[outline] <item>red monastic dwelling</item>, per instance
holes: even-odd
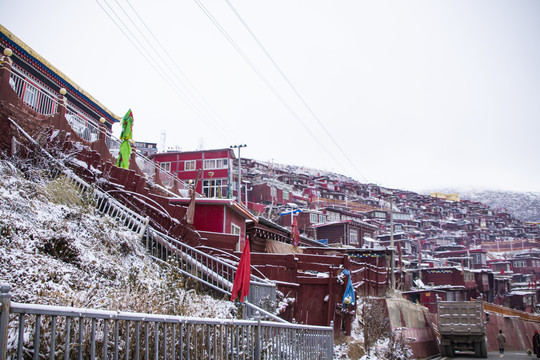
[[[254,222],[258,221],[246,208],[240,205],[235,201],[228,199],[208,198],[197,198],[195,206],[194,220],[193,224],[196,229],[201,231],[226,234],[237,235],[238,239],[236,250],[241,251],[245,242],[246,232],[246,221],[249,220]],[[184,198],[169,199],[171,204],[189,205],[190,199]]]
[[[151,159],[160,164],[161,169],[169,171],[185,182],[196,181],[198,170],[202,169],[201,176],[197,185],[196,192],[203,194],[207,197],[232,198],[228,191],[236,190],[237,186],[233,180],[232,161],[235,157],[233,149],[227,148],[223,149],[205,150],[199,151],[171,152],[159,153],[151,155]]]
[[[365,236],[371,238],[376,228],[365,223],[361,223],[353,220],[345,220],[343,221],[339,221],[314,225],[316,240],[322,240],[327,239],[329,245],[332,244],[337,244],[346,245],[358,248],[361,248],[364,242],[363,240]]]
[[[0,57],[4,50],[10,49],[13,54],[2,59],[2,68],[9,69],[5,80],[7,85],[13,90],[13,94],[3,93],[3,100],[15,105],[19,109],[23,104],[31,109],[34,115],[52,117],[61,111],[74,132],[83,139],[90,142],[95,142],[99,137],[99,133],[103,130],[110,137],[112,125],[121,119],[94,98],[4,27],[0,24]]]
[[[272,204],[277,205],[284,205],[288,203],[293,201],[292,186],[277,181],[271,180],[267,180],[255,183],[251,186],[252,190],[252,196],[251,198],[253,202],[266,205]]]

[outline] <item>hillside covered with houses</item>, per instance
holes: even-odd
[[[61,173],[77,183],[84,195],[96,197],[91,203],[99,211],[118,217],[125,227],[132,226],[155,261],[161,263],[178,262],[178,271],[227,297],[231,295],[234,272],[245,249],[250,249],[250,303],[267,318],[293,326],[321,326],[327,338],[349,336],[362,327],[364,335],[369,333],[370,313],[387,319],[380,334],[399,334],[401,345],[406,342],[416,357],[427,357],[439,353],[433,317],[438,301],[479,299],[498,307],[532,316],[540,310],[540,291],[536,273],[540,271],[540,223],[520,220],[508,211],[488,206],[480,200],[466,200],[456,193],[432,193],[428,195],[361,182],[342,175],[297,166],[276,164],[240,157],[240,146],[218,149],[158,152],[156,144],[131,141],[129,162],[121,167],[116,160],[128,140],[121,141],[112,135],[112,128],[120,119],[25,45],[5,28],[0,28],[0,43],[3,54],[0,72],[0,152],[31,179],[33,167],[41,167],[53,179]],[[321,341],[321,353],[332,354],[331,345]],[[412,322],[402,315],[416,313]]]
[[[521,221],[506,210],[492,208],[480,201],[462,200],[459,194],[433,193],[426,195],[404,190],[387,188],[373,184],[364,184],[342,175],[297,166],[273,164],[250,159],[241,159],[243,204],[259,221],[255,227],[266,225],[267,232],[280,233],[282,243],[290,243],[290,233],[293,221],[297,223],[303,245],[307,247],[306,252],[345,253],[351,255],[388,250],[392,237],[398,254],[396,258],[397,286],[412,300],[432,305],[436,301],[425,296],[439,296],[443,299],[454,300],[482,297],[487,301],[527,311],[536,312],[536,272],[540,270],[540,228],[538,223]],[[214,153],[228,157],[221,160],[232,187],[232,196],[236,196],[237,180],[232,169],[238,169],[238,160],[230,149],[184,153],[193,155],[188,161],[211,158]],[[201,191],[209,198],[228,198],[226,179],[215,179],[216,170],[212,179],[202,183]],[[262,241],[257,234],[246,230],[254,249],[261,252],[273,252],[269,241]],[[189,172],[182,171],[184,162],[165,162],[165,166],[189,182]],[[171,156],[167,153],[159,153],[152,156],[158,162]],[[195,166],[203,168],[202,179],[205,179],[206,160]]]

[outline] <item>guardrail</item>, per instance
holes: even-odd
[[[99,137],[100,128],[98,124],[94,120],[94,119],[71,103],[66,103],[66,119],[74,131],[82,138],[87,141],[92,142],[97,141]]]
[[[524,320],[532,321],[536,322],[540,322],[540,315],[533,314],[518,310],[508,308],[490,303],[484,303],[484,310],[495,313],[505,316],[518,317]]]
[[[163,261],[175,260],[178,264],[178,268],[184,275],[195,279],[214,289],[230,296],[238,264],[234,262],[227,262],[213,256],[148,227],[143,240],[148,252],[153,256]],[[276,284],[252,274],[250,280],[250,293],[245,301],[247,308],[246,317],[252,316],[257,310],[265,317],[281,322],[287,322],[271,312],[276,302]]]
[[[12,302],[8,285],[1,285],[0,290],[0,360],[15,358],[52,359],[59,358],[70,359],[123,358],[127,359],[152,358],[159,359],[292,359],[327,360],[333,359],[333,327],[310,326],[262,321],[258,317],[253,320],[214,319],[148,314],[19,303]]]
[[[9,81],[12,88],[23,101],[25,103],[34,110],[45,115],[52,115],[56,114],[58,106],[58,96],[44,85],[21,68],[13,64]]]
[[[63,174],[71,180],[80,193],[91,193],[96,201],[96,207],[99,211],[119,220],[132,230],[138,233],[141,237],[145,236],[145,245],[151,256],[166,262],[172,255],[179,264],[179,270],[185,275],[193,278],[217,290],[230,295],[234,278],[238,264],[221,260],[194,248],[154,229],[148,227],[149,220],[126,207],[110,195],[98,189],[91,186],[68,169],[64,167]],[[246,306],[254,311],[258,311],[266,317],[281,322],[287,322],[272,313],[258,306],[261,301],[266,304],[275,303],[276,296],[275,284],[269,282],[265,279],[256,276],[252,274],[250,290],[254,288],[252,297],[245,300]],[[39,147],[38,143],[34,140],[21,128],[14,121],[9,119],[27,139]],[[53,156],[43,149],[44,154],[52,161],[56,162]],[[257,298],[255,294],[264,294],[262,299]],[[269,288],[262,291],[265,287]]]

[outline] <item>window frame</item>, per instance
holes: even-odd
[[[160,170],[166,171],[170,172],[171,170],[171,162],[160,162]]]
[[[241,227],[233,223],[231,223],[231,235],[236,235],[240,236],[241,234]]]
[[[186,160],[184,163],[184,171],[192,171],[196,170],[196,160]]]

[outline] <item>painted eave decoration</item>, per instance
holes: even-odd
[[[68,92],[72,96],[93,110],[98,114],[102,115],[111,124],[119,122],[121,118],[116,115],[87,93],[68,77],[43,58],[22,41],[0,24],[0,46],[11,48],[15,56],[38,70],[61,88],[64,87]]]

